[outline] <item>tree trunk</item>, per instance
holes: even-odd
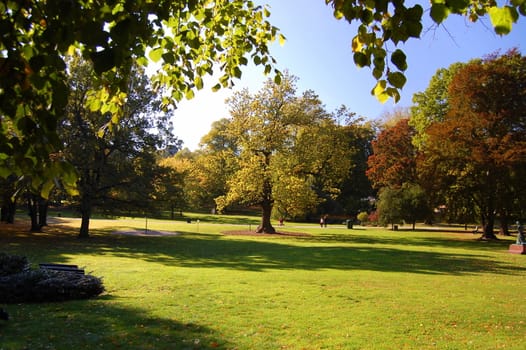
[[[13,224],[14,222],[16,210],[16,200],[12,200],[11,198],[5,198],[4,206],[2,206],[2,216],[1,221],[3,221],[9,224]]]
[[[29,194],[28,197],[27,201],[28,207],[28,214],[30,217],[31,223],[30,232],[40,232],[41,228],[38,221],[38,203],[33,194]]]
[[[498,239],[494,232],[494,229],[495,215],[491,213],[490,213],[486,216],[485,225],[483,226],[484,230],[481,239],[486,240],[496,240]]]
[[[262,210],[262,214],[261,223],[258,227],[256,231],[258,233],[262,233],[273,234],[277,232],[271,223],[271,217],[273,205],[272,187],[272,183],[269,175],[267,173],[263,181],[262,196],[261,206]],[[270,166],[270,162],[271,152],[261,152],[264,156],[264,163],[265,171],[267,172]]]
[[[499,233],[502,234],[500,235],[510,236],[508,219],[508,215],[503,210],[500,215],[500,220],[501,228]]]
[[[271,223],[272,203],[272,202],[267,200],[261,205],[262,209],[262,214],[261,223],[258,227],[256,231],[258,233],[263,233],[272,234],[276,233],[276,231],[274,227],[273,227]]]
[[[47,226],[47,216],[49,201],[41,197],[38,200],[38,216],[39,226],[42,227]]]
[[[91,212],[91,200],[87,196],[83,196],[81,200],[81,217],[82,215],[80,229],[78,237],[81,238],[88,238],[89,236],[89,227]]]

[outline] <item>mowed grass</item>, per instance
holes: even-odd
[[[514,237],[504,238],[499,242],[478,242],[473,234],[429,231],[395,231],[359,227],[350,231],[340,224],[321,229],[318,225],[286,225],[283,230],[309,233],[310,237],[240,236],[221,235],[222,231],[255,228],[251,218],[207,220],[193,222],[148,220],[148,229],[180,232],[177,236],[132,236],[111,234],[118,229],[145,229],[147,220],[143,219],[98,220],[92,221],[92,237],[86,240],[76,238],[79,221],[62,219],[41,233],[33,234],[0,226],[0,251],[26,255],[32,263],[49,262],[77,264],[104,280],[106,292],[95,299],[60,303],[5,305],[12,319],[0,325],[0,349],[502,349],[524,349],[526,342],[526,256],[506,252]]]

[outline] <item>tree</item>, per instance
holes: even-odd
[[[415,134],[413,138],[413,143],[419,150],[423,147],[426,140],[426,131],[429,126],[435,122],[441,122],[445,117],[449,110],[449,86],[455,74],[465,64],[461,63],[455,63],[446,68],[441,68],[437,70],[435,74],[431,79],[428,86],[424,92],[415,93],[412,100],[413,104],[411,108],[411,116],[409,120],[409,125],[415,129]]]
[[[434,176],[444,191],[450,195],[445,198],[453,199],[460,197],[468,198],[476,206],[484,227],[483,238],[489,239],[496,238],[493,232],[496,213],[504,214],[519,211],[524,205],[523,201],[525,190],[524,181],[518,179],[526,167],[526,91],[524,83],[526,79],[526,59],[516,50],[512,50],[500,56],[493,54],[482,60],[470,62],[460,69],[451,82],[449,89],[449,112],[441,122],[436,122],[429,127],[425,151],[426,165],[427,172],[435,171]]]
[[[416,164],[416,150],[412,143],[412,138],[414,134],[414,129],[410,126],[407,118],[399,121],[393,126],[385,129],[380,132],[376,140],[372,142],[373,153],[368,160],[368,165],[367,176],[371,181],[374,188],[379,189],[383,187],[388,187],[399,188],[405,183],[417,183]]]
[[[78,174],[79,206],[82,217],[79,237],[89,237],[89,222],[93,207],[108,208],[114,212],[119,208],[143,211],[147,208],[153,192],[156,177],[160,176],[160,169],[156,167],[156,156],[158,150],[171,144],[175,141],[171,133],[170,115],[160,111],[161,101],[157,93],[152,90],[148,79],[140,68],[134,66],[129,73],[129,92],[127,102],[122,106],[123,114],[117,128],[109,129],[108,121],[111,117],[111,113],[103,113],[89,110],[89,94],[101,83],[90,64],[77,55],[69,59],[69,85],[72,92],[65,114],[59,126],[59,132],[64,144],[64,156],[76,169]]]
[[[236,135],[229,131],[231,120],[226,118],[222,118],[212,124],[210,132],[201,138],[200,144],[200,148],[196,155],[191,172],[191,176],[196,183],[193,192],[198,195],[193,200],[199,205],[216,211],[215,198],[226,195],[228,191],[227,184],[228,180],[238,169],[237,157],[239,153],[238,141]]]
[[[57,133],[57,125],[67,103],[70,87],[66,82],[67,66],[63,58],[76,49],[80,50],[83,58],[90,61],[101,82],[88,96],[90,111],[111,114],[106,123],[115,125],[124,114],[123,107],[127,98],[130,67],[134,64],[144,67],[153,59],[160,67],[152,79],[156,88],[164,88],[163,104],[166,108],[184,97],[191,98],[195,90],[203,88],[203,77],[218,72],[219,80],[214,89],[233,85],[233,79],[241,76],[241,67],[247,65],[250,59],[254,64],[263,66],[266,73],[272,73],[274,61],[269,52],[269,45],[278,35],[278,30],[267,21],[268,8],[254,5],[253,1],[201,0],[174,1],[170,0],[148,1],[74,1],[64,0],[50,1],[0,1],[2,32],[0,39],[0,175],[7,177],[13,173],[20,175],[33,174],[33,186],[49,190],[57,176],[67,174],[63,179],[64,184],[75,184],[74,171],[61,161],[60,152],[61,142]],[[277,81],[280,74],[275,70]]]
[[[382,102],[391,97],[397,102],[400,96],[399,90],[405,85],[406,79],[403,73],[407,68],[406,54],[400,49],[390,50],[386,47],[391,43],[395,46],[412,38],[419,38],[423,29],[423,19],[424,9],[421,5],[411,2],[410,8],[405,1],[391,0],[360,2],[341,0],[325,0],[333,7],[335,19],[344,19],[350,23],[359,22],[357,32],[352,41],[352,49],[354,53],[354,62],[358,67],[372,66],[372,74],[378,82],[371,92]],[[431,19],[436,25],[442,24],[450,14],[462,15],[473,22],[488,14],[496,34],[503,35],[509,33],[520,15],[526,16],[526,2],[521,0],[508,2],[499,7],[496,1],[474,0],[476,1],[432,1],[428,12]]]
[[[371,206],[370,199],[376,195],[371,183],[366,174],[367,168],[367,160],[373,154],[372,143],[375,136],[375,129],[372,122],[365,121],[362,117],[354,119],[349,119],[346,125],[343,126],[344,131],[347,136],[348,148],[350,155],[350,166],[346,180],[342,185],[338,201],[341,205],[345,213],[353,215],[361,211],[371,211]]]
[[[378,203],[378,208],[381,222],[394,224],[403,220],[404,222],[411,223],[414,231],[417,220],[426,219],[430,216],[431,211],[427,203],[427,196],[424,190],[417,184],[405,183],[399,188],[392,188],[386,187],[381,190]]]
[[[262,219],[257,231],[274,234],[275,230],[270,221],[273,207],[277,203],[283,212],[296,213],[318,204],[320,192],[334,190],[336,184],[344,178],[349,165],[342,149],[346,150],[345,137],[338,140],[340,133],[331,117],[323,108],[317,96],[311,91],[306,91],[300,96],[296,96],[295,77],[285,74],[280,85],[268,80],[260,91],[253,95],[246,90],[237,93],[229,100],[230,112],[232,117],[229,129],[239,144],[238,169],[228,182],[228,193],[216,200],[220,209],[234,202],[260,206],[262,210]],[[343,174],[337,169],[343,169]]]

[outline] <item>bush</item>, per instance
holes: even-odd
[[[4,253],[0,253],[0,277],[10,275],[28,270],[29,269],[29,265],[26,257],[22,256],[13,255],[9,255]]]
[[[376,225],[378,224],[379,216],[377,211],[374,211],[369,214],[368,221],[371,225]]]
[[[365,212],[360,212],[357,216],[357,218],[360,222],[363,226],[364,225],[368,222],[369,216],[369,214],[368,213],[364,211]]]
[[[101,279],[91,275],[84,275],[68,272],[48,270],[37,270],[24,268],[14,273],[4,275],[0,275],[0,303],[42,302],[61,301],[80,299],[85,299],[99,295],[105,290]],[[13,266],[20,266],[14,263],[7,263],[7,268],[1,264],[0,271],[11,270],[16,270]],[[5,259],[7,261],[20,261],[17,257]]]

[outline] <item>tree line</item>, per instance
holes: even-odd
[[[12,220],[12,201],[24,197],[34,230],[45,224],[45,207],[52,191],[63,191],[65,196],[81,197],[86,192],[85,209],[95,204],[116,208],[129,207],[131,202],[142,203],[137,210],[162,202],[161,198],[183,198],[179,173],[166,166],[158,166],[157,159],[177,149],[177,143],[163,146],[165,154],[157,151],[163,141],[154,129],[167,123],[155,126],[155,118],[163,119],[181,98],[191,98],[196,90],[203,88],[203,77],[219,70],[219,78],[213,89],[231,86],[249,60],[273,76],[272,85],[289,79],[275,68],[276,63],[269,51],[270,44],[278,38],[281,43],[286,39],[268,20],[270,12],[267,6],[257,6],[251,1],[132,1],[86,2],[56,1],[43,4],[35,0],[20,2],[0,1],[2,34],[0,41],[0,174],[3,184],[3,219]],[[355,186],[349,178],[339,178],[338,174],[362,174],[364,151],[353,151],[367,139],[339,137],[341,127],[361,129],[363,125],[356,121],[342,126],[328,118],[313,93],[306,92],[289,100],[292,109],[311,104],[312,110],[304,110],[295,117],[284,117],[294,111],[280,110],[278,114],[286,119],[283,128],[268,115],[259,115],[260,122],[249,123],[250,130],[237,140],[236,164],[224,163],[239,168],[233,174],[239,178],[243,171],[255,171],[262,191],[251,186],[237,190],[232,179],[227,180],[215,204],[220,210],[235,202],[276,204],[289,216],[326,203],[345,201],[343,194],[362,196],[368,187]],[[397,100],[405,82],[406,58],[403,50],[387,51],[386,46],[421,36],[424,7],[391,0],[352,4],[346,1],[326,1],[333,8],[335,18],[359,23],[352,47],[356,66],[369,66],[377,82],[371,92],[381,101],[391,97]],[[432,2],[428,13],[438,26],[451,14],[461,14],[474,22],[487,13],[497,34],[507,34],[520,16],[524,16],[526,3],[520,0],[500,7],[493,3],[475,2]],[[472,194],[475,181],[465,173],[486,171],[485,187],[494,189],[492,195],[519,191],[516,187],[502,186],[495,178],[503,175],[494,173],[503,163],[516,165],[516,152],[507,153],[503,160],[494,160],[495,167],[464,169],[444,182],[445,186],[463,178],[465,192]],[[233,114],[231,130],[242,124],[243,107],[259,104],[263,111],[273,106],[261,104],[265,93],[263,88],[257,95],[241,93],[230,101]],[[490,228],[495,212],[512,212],[502,198],[483,203],[486,197],[473,195],[477,207],[484,207],[485,226]],[[322,147],[314,147],[311,141],[325,130],[333,130],[323,141],[350,145],[344,158],[331,158]],[[91,77],[82,87],[71,80],[73,63],[68,61],[75,53],[87,64]],[[144,87],[151,98],[144,100],[134,94],[141,83],[140,72],[153,60],[159,68]],[[482,125],[473,133],[497,143],[502,134],[487,133],[488,125]],[[283,192],[304,197],[300,206],[274,197]],[[498,147],[489,143],[476,154],[493,154]],[[276,180],[280,170],[293,179],[288,184]],[[440,134],[434,127],[425,128],[430,140]],[[85,144],[98,151],[87,151],[78,139],[89,134]],[[130,136],[128,151],[121,143],[122,134]],[[140,192],[128,187],[142,179],[149,179],[139,186]],[[105,178],[105,165],[111,165],[112,179]],[[82,111],[74,108],[74,99],[81,101]],[[521,175],[519,171],[508,176],[511,181]],[[436,167],[447,173],[452,165]],[[467,112],[475,106],[468,103],[462,107]],[[452,133],[462,129],[461,125],[451,126]],[[464,209],[468,206],[449,203],[448,208],[458,206]],[[262,222],[262,231],[273,229]],[[280,139],[285,146],[275,146]],[[360,162],[347,160],[355,156]],[[326,158],[321,163],[315,156]],[[495,96],[485,96],[484,102]],[[173,176],[175,181],[163,181]],[[499,217],[511,217],[514,212]],[[514,98],[508,104],[517,104]]]
[[[488,239],[495,238],[494,230],[496,219],[500,221],[502,233],[508,234],[510,223],[525,218],[526,198],[526,184],[524,180],[526,166],[526,59],[518,50],[514,49],[501,55],[497,53],[465,63],[458,63],[438,70],[431,80],[427,89],[414,95],[412,108],[394,125],[381,131],[373,144],[374,155],[369,159],[368,176],[379,193],[378,207],[381,217],[390,222],[405,220],[413,223],[418,219],[431,219],[433,210],[440,211],[444,219],[455,222],[479,222],[483,230],[483,237]]]

